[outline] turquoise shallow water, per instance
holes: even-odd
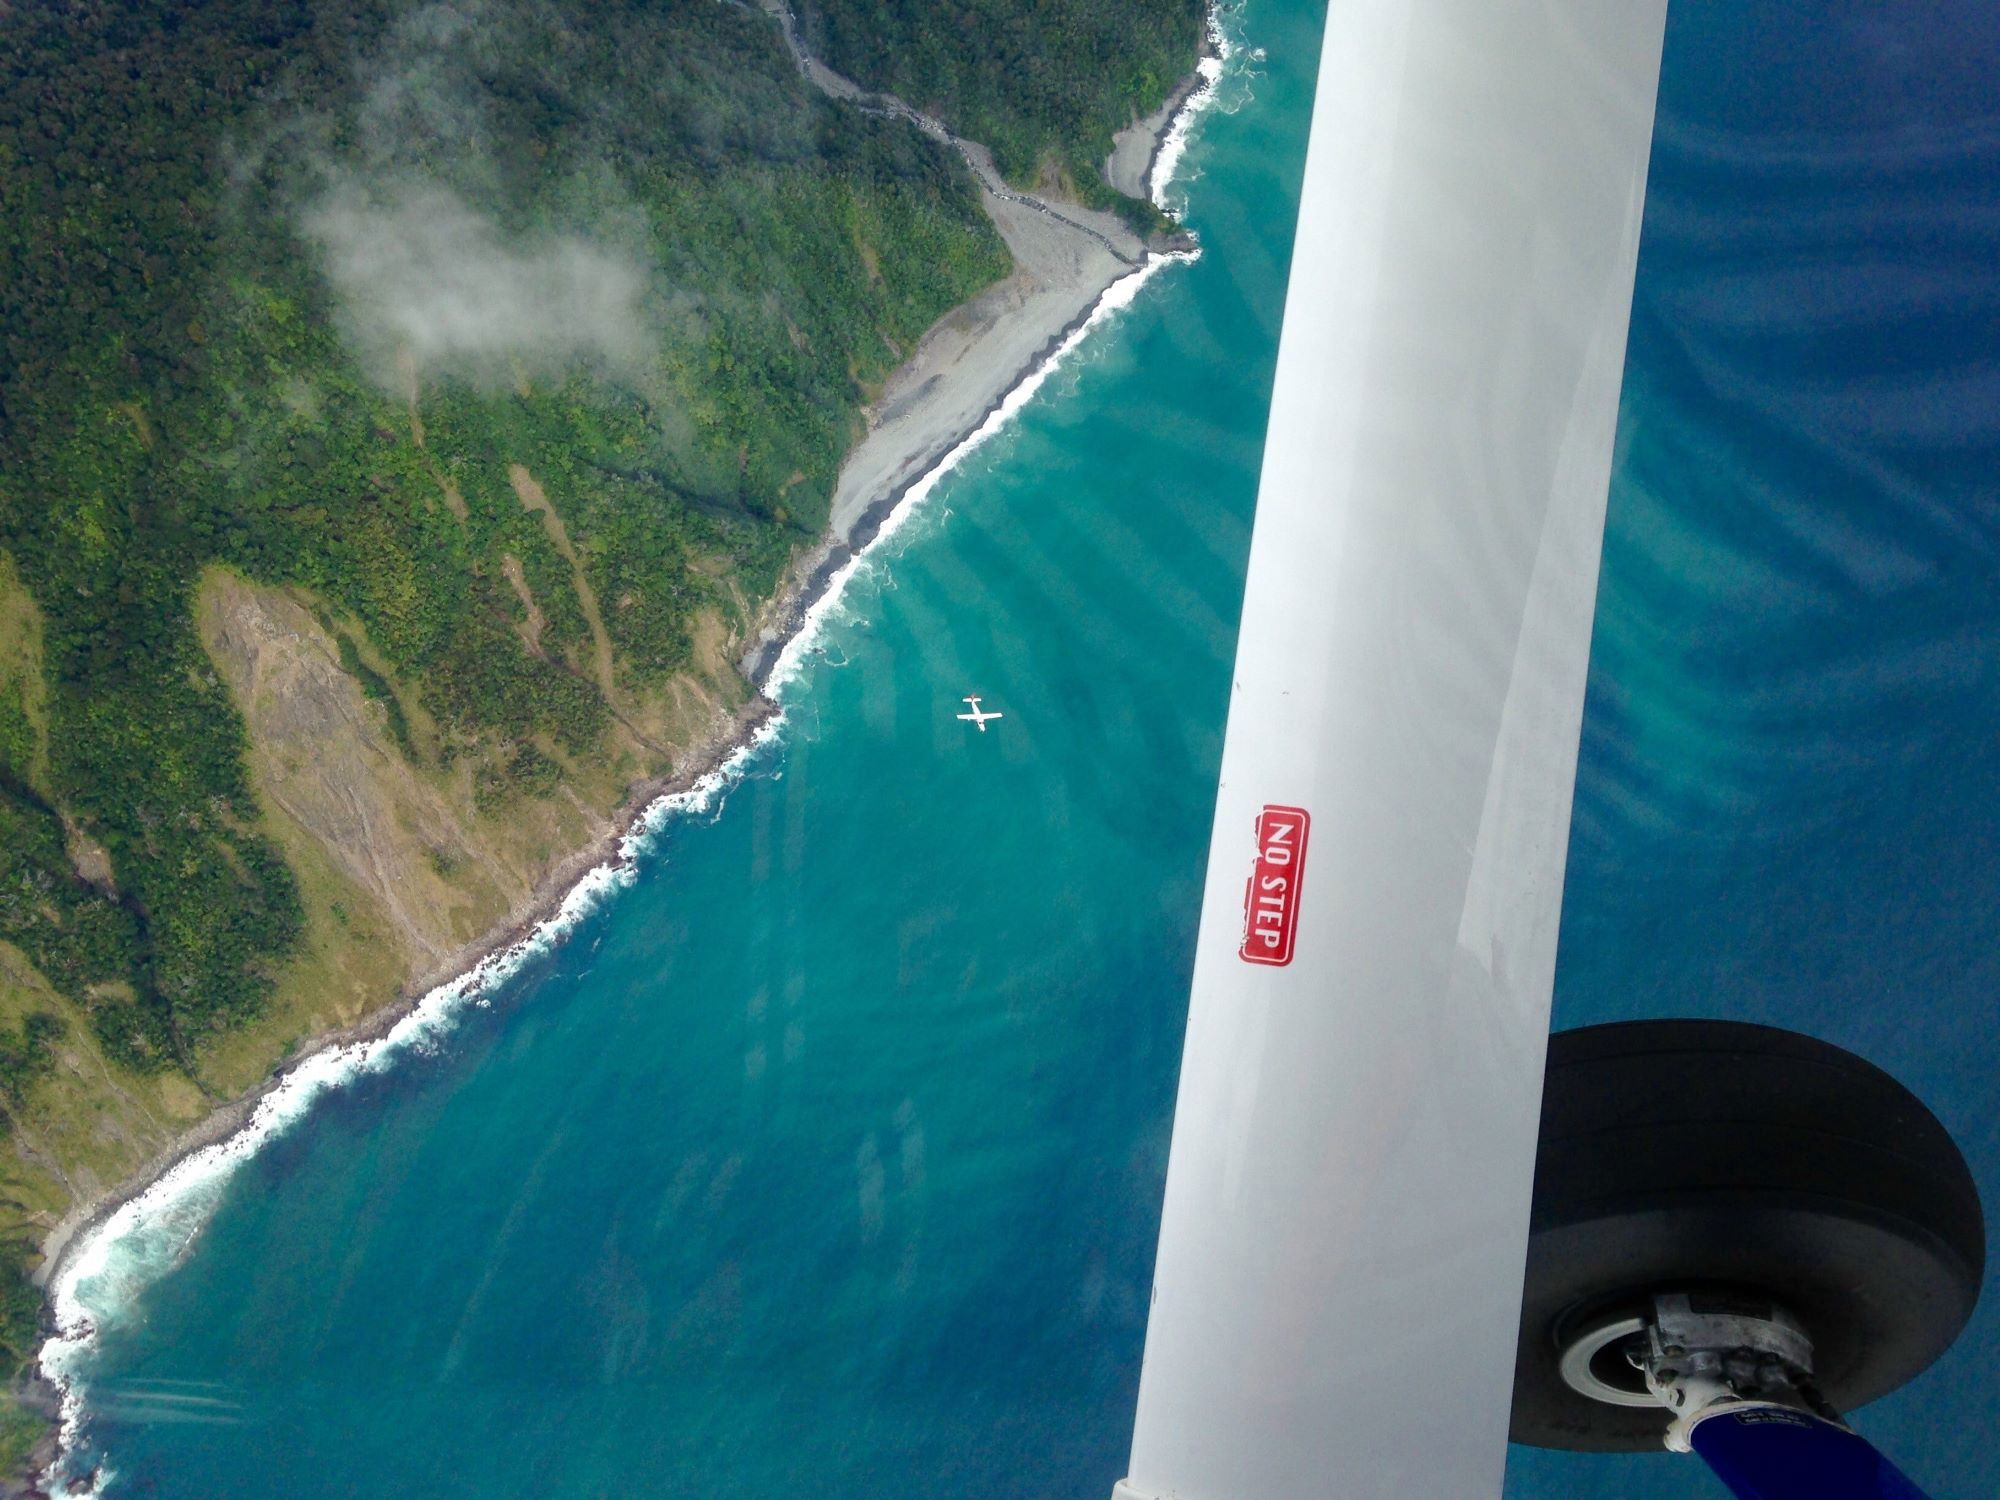
[[[1229,23],[1248,49],[1192,149],[1184,191],[1209,253],[1163,272],[885,547],[788,697],[789,725],[717,807],[669,826],[627,889],[428,1051],[337,1091],[236,1175],[178,1267],[122,1302],[91,1358],[90,1438],[127,1494],[187,1497],[391,1494],[1103,1498],[1126,1457],[1212,786],[1317,43],[1317,9],[1255,0]],[[1588,709],[1558,987],[1559,1022],[1697,1011],[1814,1029],[1878,1058],[1936,1103],[2000,1202],[2000,1142],[1992,1112],[2000,832],[1989,769],[2000,738],[1994,335],[2000,303],[2000,124],[1975,125],[1996,46],[1970,4],[1885,20],[1859,7],[1792,26],[1684,6],[1672,26]],[[1863,1419],[1942,1500],[1996,1492],[1991,1311],[1943,1368]],[[1515,1452],[1510,1496],[1710,1494],[1685,1462],[1578,1460]],[[983,737],[951,718],[966,691],[1009,716]]]

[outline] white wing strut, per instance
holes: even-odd
[[[1120,1500],[1463,1500],[1500,1494],[1566,840],[1598,562],[1666,0],[1337,0],[1330,8],[1260,491],[1201,926],[1132,1456]]]

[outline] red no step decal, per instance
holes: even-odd
[[[1311,819],[1303,808],[1267,804],[1256,820],[1256,861],[1246,889],[1244,931],[1239,953],[1245,962],[1275,966],[1288,965],[1293,955],[1300,892]]]

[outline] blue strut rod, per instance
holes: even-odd
[[[1749,1404],[1726,1408],[1698,1418],[1689,1428],[1688,1443],[1739,1500],[1926,1500],[1921,1490],[1863,1437],[1844,1426],[1785,1405]]]

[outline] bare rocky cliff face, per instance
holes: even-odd
[[[336,644],[307,608],[294,598],[217,570],[203,584],[199,613],[202,636],[248,725],[255,787],[284,828],[280,839],[289,849],[300,837],[310,839],[350,887],[347,900],[380,910],[411,963],[439,962],[532,891],[539,873],[516,841],[495,839],[472,810],[468,789],[454,788],[448,778],[421,776],[390,739],[385,708],[366,699],[358,682],[342,669]],[[595,814],[579,828],[560,826],[581,821],[573,807],[550,833],[581,844],[605,825]]]
[[[253,786],[286,857],[299,874],[308,914],[309,941],[280,982],[279,1009],[295,994],[318,991],[320,999],[301,1020],[310,1031],[343,1024],[395,997],[382,991],[382,945],[393,951],[401,989],[436,981],[466,963],[473,947],[530,918],[561,882],[621,829],[621,808],[636,789],[668,776],[702,744],[731,733],[737,717],[714,679],[699,671],[646,698],[620,692],[603,745],[543,796],[512,796],[501,805],[481,805],[471,763],[444,764],[421,751],[436,738],[418,696],[399,683],[395,692],[420,753],[407,754],[390,730],[388,705],[371,699],[341,661],[340,647],[311,598],[214,568],[203,577],[196,611],[201,638],[246,722]],[[719,637],[706,653],[717,668],[727,660]],[[613,675],[607,646],[599,671]]]

